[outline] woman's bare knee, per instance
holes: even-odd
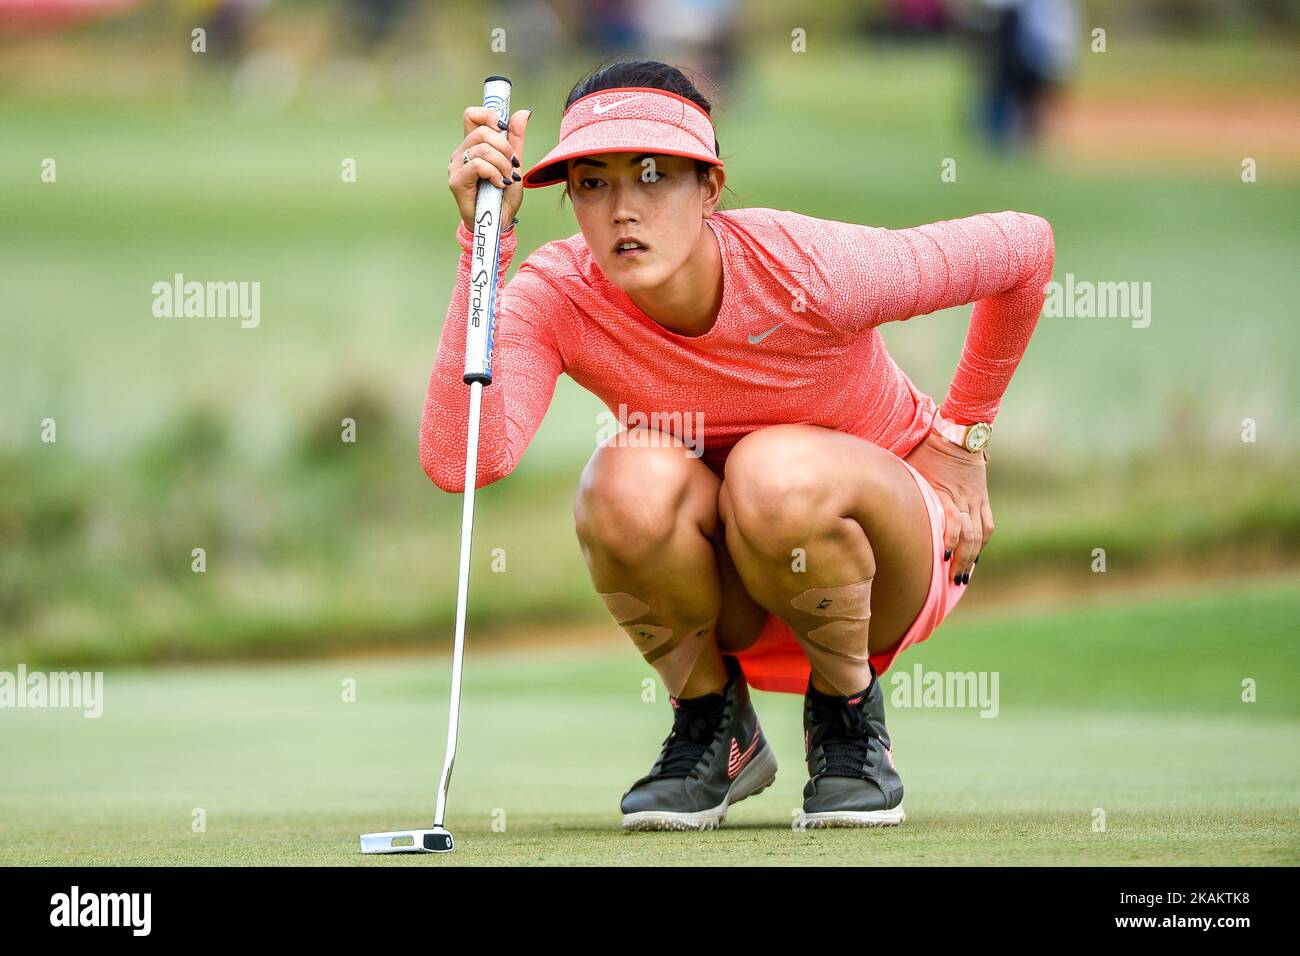
[[[826,480],[825,468],[819,468],[816,441],[797,426],[772,426],[752,433],[738,443],[727,458],[720,498],[724,502],[722,517],[731,531],[750,539],[764,539],[780,546],[805,539],[820,515],[828,514],[835,505],[836,487]]]
[[[681,520],[695,520],[707,534],[711,532],[716,521],[717,478],[697,459],[684,453],[683,448],[665,444],[651,447],[605,444],[594,451],[579,480],[574,512],[577,534],[584,547],[597,549],[607,556],[633,563],[664,548]]]

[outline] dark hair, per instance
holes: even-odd
[[[696,104],[707,114],[712,116],[712,104],[701,93],[694,83],[679,68],[655,60],[624,60],[601,65],[573,86],[566,99],[565,110],[579,99],[596,92],[623,87],[643,87],[663,90],[680,96]],[[712,164],[696,159],[696,171],[701,180],[707,179]],[[568,195],[569,187],[567,181],[560,198],[561,206]],[[720,146],[715,135],[714,152],[721,159]],[[719,209],[723,205],[720,198]]]

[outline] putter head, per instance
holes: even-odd
[[[365,854],[421,853],[436,853],[451,852],[454,848],[454,841],[451,833],[441,826],[431,829],[413,829],[363,834],[360,838],[361,852]]]

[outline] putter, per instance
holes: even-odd
[[[464,382],[470,386],[470,396],[455,633],[449,715],[444,767],[441,774],[432,829],[412,829],[361,834],[360,841],[362,854],[427,853],[451,852],[455,846],[453,836],[444,826],[446,803],[456,752],[462,673],[482,395],[483,388],[490,384],[502,206],[504,189],[488,180],[480,180],[477,187],[471,270],[471,287],[468,310]],[[483,106],[495,110],[502,121],[508,122],[511,87],[509,78],[493,75],[484,80]]]

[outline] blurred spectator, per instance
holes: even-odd
[[[1052,98],[1065,84],[1077,63],[1078,45],[1081,41],[1080,18],[1075,0],[982,0],[988,14],[984,20],[987,57],[987,80],[981,116],[983,129],[994,144],[1001,147],[1032,143],[1041,131],[1043,118]]]
[[[206,24],[208,56],[201,62],[216,64],[231,64],[240,62],[244,56],[252,28],[257,17],[268,4],[267,0],[209,0],[202,5],[210,9]]]
[[[636,10],[637,0],[588,0],[579,5],[581,14],[579,21],[582,25],[582,40],[596,49],[613,53],[630,51],[639,52],[642,45],[642,36]]]
[[[340,30],[351,42],[349,46],[369,51],[382,44],[395,34],[406,16],[411,5],[409,0],[343,0],[339,8]]]
[[[96,20],[120,17],[142,5],[143,0],[0,0],[0,33],[31,33],[64,31]]]
[[[509,32],[509,49],[511,66],[521,77],[540,76],[549,64],[570,61],[581,32],[586,26],[586,10],[564,5],[563,0],[489,0],[487,8],[490,24],[505,26]],[[575,25],[573,30],[565,29],[564,13],[570,13],[568,20]]]
[[[875,14],[869,13],[864,23],[867,32],[884,38],[899,39],[912,39],[943,36],[948,32],[953,20],[948,8],[948,0],[887,0],[879,20]]]
[[[720,90],[730,89],[739,64],[738,0],[634,0],[635,21],[647,55],[693,69],[703,74]]]

